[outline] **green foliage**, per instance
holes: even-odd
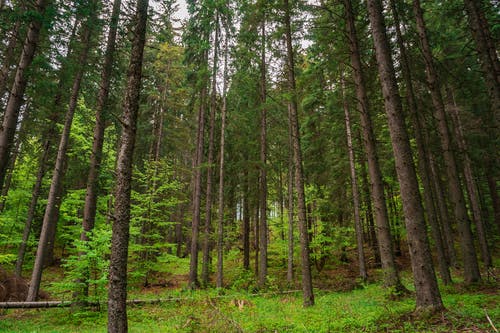
[[[78,301],[94,302],[103,302],[106,298],[107,294],[108,274],[109,262],[111,235],[111,226],[107,224],[101,224],[88,234],[89,241],[77,240],[73,242],[73,246],[72,254],[67,257],[62,265],[65,270],[65,275],[63,280],[55,283],[54,287],[63,290],[68,290],[74,292],[78,292]],[[81,291],[88,289],[88,296]]]
[[[129,250],[132,268],[130,276],[134,282],[142,279],[146,286],[149,282],[149,274],[153,272],[162,272],[161,260],[171,260],[173,256],[165,256],[164,253],[172,250],[167,234],[174,228],[175,222],[170,220],[175,208],[182,203],[182,184],[175,179],[171,165],[164,160],[146,163],[144,172],[136,169],[134,174],[137,190],[132,190],[131,225],[130,233],[132,241]]]

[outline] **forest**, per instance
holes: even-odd
[[[500,166],[500,4],[493,0],[65,0],[0,0],[0,332],[498,332],[500,328]]]

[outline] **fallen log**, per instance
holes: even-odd
[[[20,309],[39,308],[45,308],[64,307],[68,307],[72,305],[72,302],[68,301],[36,301],[32,302],[0,302],[0,308],[7,309],[12,309],[16,308]]]
[[[86,306],[93,307],[102,305],[98,302],[86,303],[70,301],[35,301],[33,302],[0,302],[0,309],[36,309],[64,307],[79,306]],[[173,297],[171,298],[149,299],[146,300],[134,299],[127,300],[127,304],[131,305],[154,304],[158,304],[167,302],[199,299],[196,297]],[[260,293],[249,294],[248,296],[274,295],[296,293],[301,291],[299,290],[293,290],[289,291],[274,292],[258,294]],[[213,299],[226,298],[231,298],[235,295],[222,295],[218,296],[208,297]]]

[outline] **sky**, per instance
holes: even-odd
[[[173,16],[177,19],[183,20],[187,18],[188,17],[187,6],[185,0],[177,0],[178,8],[178,10],[175,16]]]

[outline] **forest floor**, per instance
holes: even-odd
[[[254,276],[241,276],[241,270],[233,274],[229,273],[225,277],[232,285],[226,289],[186,290],[187,275],[170,273],[157,276],[154,283],[147,287],[131,287],[129,299],[162,300],[159,304],[128,305],[129,331],[134,332],[496,332],[500,325],[500,295],[498,291],[498,272],[493,272],[483,284],[472,287],[464,287],[460,282],[457,271],[454,275],[455,283],[450,286],[440,286],[443,300],[446,310],[439,314],[418,316],[412,313],[415,306],[414,295],[396,298],[390,296],[390,292],[374,282],[363,284],[356,282],[356,269],[353,263],[337,264],[333,267],[325,267],[315,274],[315,306],[307,308],[302,307],[302,296],[299,285],[285,287],[282,276],[270,280],[270,287],[264,291],[259,291],[251,285]],[[101,307],[86,310],[70,308],[0,310],[0,332],[106,332],[106,295],[102,294]],[[71,292],[62,290],[55,281],[62,279],[62,268],[55,267],[46,270],[44,288],[49,294],[51,299],[70,299]],[[403,272],[403,283],[412,290],[411,275],[406,268]],[[371,279],[376,280],[378,271],[371,269]],[[407,267],[406,259],[401,259],[400,266]],[[177,267],[177,273],[182,270]]]

